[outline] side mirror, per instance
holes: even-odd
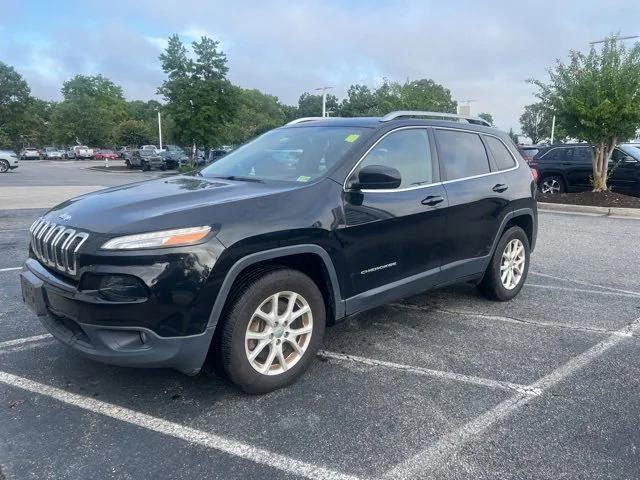
[[[394,189],[399,187],[401,183],[401,175],[399,171],[393,167],[378,165],[367,165],[359,171],[357,180],[352,183],[351,187],[357,189],[363,190],[370,189]]]

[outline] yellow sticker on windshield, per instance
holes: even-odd
[[[299,176],[297,179],[297,181],[302,182],[307,182],[312,178],[309,176]]]
[[[358,134],[349,134],[345,139],[346,142],[350,142],[351,143],[355,141],[359,138],[360,135]]]

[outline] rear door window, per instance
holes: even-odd
[[[573,163],[592,163],[592,155],[590,147],[577,147],[573,149]]]
[[[436,129],[435,134],[438,147],[439,157],[446,173],[447,180],[452,180],[480,175],[490,172],[490,168],[487,154],[483,143],[479,135],[474,133],[451,130]]]
[[[516,164],[515,160],[505,145],[498,139],[494,137],[488,136],[484,136],[485,140],[499,170],[505,170],[514,167]]]

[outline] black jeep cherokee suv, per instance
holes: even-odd
[[[91,359],[119,365],[171,367],[192,375],[200,370],[208,353],[230,380],[247,392],[261,393],[292,383],[309,366],[321,344],[325,325],[390,301],[458,282],[475,282],[487,297],[501,301],[513,298],[523,286],[536,237],[537,211],[532,173],[506,134],[483,125],[481,120],[424,112],[396,112],[381,118],[300,119],[261,136],[193,175],[182,175],[116,187],[74,198],[52,209],[31,226],[30,256],[21,275],[23,298],[55,337]]]

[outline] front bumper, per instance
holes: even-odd
[[[91,324],[80,321],[82,317],[91,316],[92,303],[82,301],[82,295],[74,286],[67,283],[47,271],[40,263],[33,259],[28,259],[21,274],[21,282],[23,299],[27,305],[39,318],[47,330],[57,339],[72,348],[83,356],[100,362],[122,366],[157,368],[172,368],[187,374],[195,374],[199,372],[206,358],[213,334],[213,328],[207,328],[201,334],[176,337],[164,337],[147,328],[140,326],[104,325]]]

